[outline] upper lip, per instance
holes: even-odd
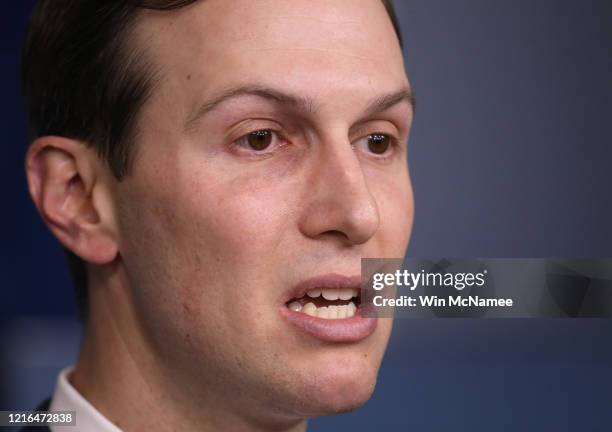
[[[359,275],[348,276],[336,273],[330,273],[316,276],[304,280],[298,283],[289,290],[286,294],[285,303],[292,299],[303,297],[308,291],[319,288],[351,288],[360,291],[361,281],[361,276]]]

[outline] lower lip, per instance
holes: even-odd
[[[291,324],[305,332],[323,341],[330,342],[358,342],[370,336],[375,330],[377,326],[377,318],[367,318],[359,315],[359,308],[356,315],[350,318],[338,319],[326,319],[310,316],[304,313],[292,311],[285,306],[281,306],[281,313]]]

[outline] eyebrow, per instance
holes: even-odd
[[[416,107],[416,103],[413,92],[410,88],[406,87],[392,93],[383,95],[375,99],[370,103],[365,111],[367,117],[384,111],[402,102],[408,102],[414,112]]]
[[[280,105],[290,106],[301,111],[311,113],[315,111],[315,104],[313,100],[305,97],[297,96],[269,87],[253,85],[248,85],[227,89],[215,97],[199,106],[189,118],[186,123],[186,129],[191,128],[201,117],[217,108],[222,104],[230,100],[245,96],[254,96],[274,102]],[[373,101],[369,103],[365,111],[365,118],[384,111],[402,102],[408,102],[413,110],[415,109],[415,98],[409,86],[396,91],[376,97]]]

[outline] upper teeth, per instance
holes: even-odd
[[[348,300],[354,297],[358,297],[358,290],[351,288],[326,288],[322,289],[314,289],[307,292],[307,295],[312,298],[317,298],[322,294],[323,298],[327,300]]]
[[[301,312],[311,316],[329,319],[344,318],[349,318],[355,315],[357,307],[352,301],[347,304],[341,305],[332,305],[317,307],[313,302],[307,302],[303,305],[299,301],[295,300],[288,304],[288,308],[296,312]],[[316,298],[322,295],[324,299],[329,301],[342,300],[344,301],[359,297],[359,291],[355,288],[320,288],[307,291],[307,296],[311,298]]]
[[[318,307],[313,302],[309,302],[302,306],[299,302],[295,301],[288,305],[289,309],[293,310],[297,312],[301,312],[311,316],[328,319],[336,319],[349,318],[354,316],[357,308],[352,301],[345,305],[333,305]]]

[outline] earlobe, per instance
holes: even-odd
[[[101,207],[112,205],[108,200],[93,200],[95,189],[104,187],[96,161],[97,155],[81,142],[61,137],[46,136],[39,138],[32,143],[26,155],[26,173],[30,194],[40,214],[50,229],[62,244],[84,260],[97,264],[104,264],[112,261],[117,254],[117,244],[113,228],[112,213]]]

